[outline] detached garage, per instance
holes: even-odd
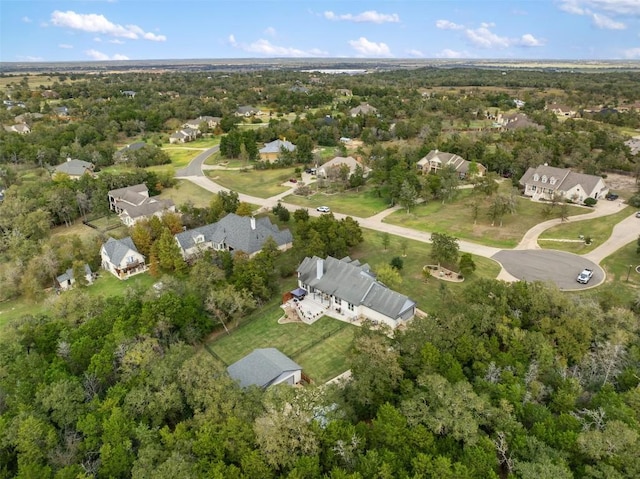
[[[263,388],[282,383],[293,385],[297,384],[301,381],[302,371],[302,367],[281,352],[275,348],[255,349],[253,352],[231,365],[227,369],[228,373],[234,380],[238,381],[241,387],[248,387],[254,385]]]

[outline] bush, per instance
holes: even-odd
[[[597,205],[597,200],[591,197],[589,197],[585,199],[584,202],[585,205],[590,207],[595,206],[596,203]]]
[[[403,266],[403,261],[401,257],[395,256],[397,257],[392,258],[390,265],[392,267],[398,271],[402,270]]]
[[[630,205],[636,208],[639,208],[640,206],[640,193],[637,193],[631,197],[627,202]]]
[[[280,221],[284,222],[288,222],[290,218],[290,214],[289,210],[285,207],[279,202],[278,201],[277,205],[272,208],[273,213],[277,216]]]

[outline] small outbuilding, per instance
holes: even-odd
[[[263,348],[261,349],[256,349],[251,353],[228,367],[227,371],[230,376],[239,383],[241,387],[257,386],[263,388],[283,383],[293,385],[300,383],[302,376],[302,367],[281,352],[275,348]]]

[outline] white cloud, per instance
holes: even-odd
[[[265,34],[270,36],[275,37],[277,34],[276,29],[272,27],[267,27],[264,31]]]
[[[510,46],[511,42],[508,37],[502,37],[490,31],[488,27],[482,25],[480,28],[474,29],[468,29],[464,32],[471,43],[481,48],[505,48]]]
[[[491,28],[495,27],[496,24],[493,22],[483,22],[480,24],[482,28]]]
[[[265,39],[261,39],[249,44],[245,44],[238,42],[233,34],[228,35],[228,43],[233,47],[251,53],[255,53],[266,56],[273,57],[316,57],[327,56],[328,53],[319,49],[303,50],[290,47],[285,47],[272,44],[271,42]]]
[[[51,15],[51,23],[56,26],[60,27],[69,28],[86,32],[106,34],[107,35],[135,40],[142,38],[153,41],[166,41],[166,36],[162,35],[158,35],[145,31],[137,25],[124,25],[114,24],[101,14],[80,14],[73,11],[64,12],[56,10]]]
[[[125,42],[121,40],[116,38],[117,39],[113,39],[109,40],[109,43],[116,44],[124,44]]]
[[[609,17],[603,14],[593,13],[592,16],[593,24],[597,27],[601,29],[616,30],[621,30],[626,29],[626,25],[624,23],[616,21]]]
[[[119,54],[115,54],[111,57],[108,55],[94,49],[91,49],[84,52],[87,56],[94,60],[98,61],[119,60],[126,60],[130,59],[127,56]]]
[[[636,47],[638,48],[633,48],[625,50],[624,53],[625,58],[630,59],[640,59],[640,47]]]
[[[593,10],[600,11],[604,11],[614,15],[623,15],[640,16],[640,2],[637,0],[560,0],[560,9],[572,14],[584,15],[592,13]]]
[[[425,56],[423,52],[419,50],[415,49],[412,49],[407,51],[408,55],[409,55],[413,57],[423,57]]]
[[[336,21],[349,21],[359,23],[374,23],[378,24],[387,23],[400,23],[400,17],[397,13],[387,14],[380,13],[374,10],[366,11],[355,15],[349,13],[340,15],[330,11],[325,11],[324,16],[326,19]]]
[[[445,49],[435,55],[438,58],[447,58],[451,59],[464,58],[468,58],[472,56],[468,53],[463,51],[457,51],[450,49]]]
[[[43,61],[43,57],[35,56],[24,56],[18,55],[16,57],[18,61],[32,62],[36,62]]]
[[[387,44],[382,42],[378,43],[370,41],[364,37],[360,37],[359,39],[355,40],[350,40],[348,44],[362,56],[369,57],[389,57],[393,56]]]
[[[457,24],[448,20],[441,19],[436,21],[436,26],[438,29],[449,30],[459,30],[464,29],[464,26],[462,25]]]
[[[517,44],[524,47],[537,47],[544,46],[545,42],[535,37],[531,34],[527,33],[522,35]]]
[[[23,16],[21,20],[25,23],[32,23],[32,19],[27,16]]]
[[[58,47],[62,49],[72,49],[73,47],[72,45],[68,44],[59,44]]]
[[[102,39],[99,37],[95,37],[94,36],[93,41],[98,42],[102,42]]]

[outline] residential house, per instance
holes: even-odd
[[[367,103],[361,103],[360,105],[356,107],[349,110],[351,117],[355,117],[359,115],[366,115],[375,114],[377,113],[377,109]]]
[[[64,291],[70,289],[75,284],[76,280],[74,276],[73,268],[69,268],[62,274],[56,277],[56,284],[57,288]],[[84,264],[84,276],[88,284],[91,284],[93,281],[93,274],[88,264]]]
[[[14,121],[17,123],[25,123],[30,122],[36,120],[42,119],[44,116],[43,114],[36,112],[30,113],[32,112],[26,112],[28,113],[23,113],[14,117]]]
[[[265,161],[273,162],[279,159],[283,149],[291,152],[295,151],[296,147],[295,145],[285,139],[283,140],[278,139],[273,141],[269,143],[266,143],[264,147],[259,150],[260,160]]]
[[[60,97],[59,93],[53,90],[49,89],[50,90],[43,90],[41,94],[42,98],[49,99],[56,99]]]
[[[31,130],[28,124],[24,123],[19,123],[9,126],[5,126],[5,130],[8,132],[13,132],[21,134],[27,134],[31,132]]]
[[[239,107],[238,107],[235,113],[236,116],[245,117],[259,116],[263,113],[257,108],[250,106],[241,106]]]
[[[309,294],[328,302],[328,306],[353,318],[368,319],[374,322],[386,324],[393,328],[405,323],[414,317],[416,309],[416,303],[406,296],[389,288],[377,280],[375,275],[367,264],[362,264],[347,257],[340,260],[329,256],[324,259],[315,256],[305,258],[297,269],[298,275],[298,286]]]
[[[358,165],[363,169],[363,174],[366,178],[371,169],[361,164],[358,160],[350,156],[346,157],[337,156],[320,166],[317,170],[317,176],[319,177],[326,178],[330,176],[329,171],[333,168],[339,169],[344,165],[349,169],[348,177],[351,177],[355,172]]]
[[[241,251],[251,256],[257,254],[263,247],[268,238],[272,238],[282,251],[291,248],[293,239],[291,232],[287,229],[279,230],[277,225],[272,224],[268,217],[257,218],[240,216],[230,213],[217,222],[197,228],[176,234],[175,238],[185,260],[190,260],[199,256],[204,252],[209,250],[234,252]]]
[[[576,116],[578,112],[575,108],[572,108],[566,105],[555,103],[546,106],[546,110],[550,111],[559,116],[566,117],[570,117],[572,118]]]
[[[353,96],[353,94],[351,90],[349,89],[338,89],[335,91],[336,95],[343,97],[349,97]]]
[[[227,370],[228,374],[244,388],[251,386],[256,386],[263,389],[278,384],[285,384],[294,385],[300,383],[302,376],[302,367],[281,352],[275,348],[264,348],[260,349],[256,349],[251,353],[228,367]]]
[[[544,129],[543,125],[540,125],[529,119],[527,115],[523,113],[514,113],[516,114],[506,115],[503,117],[499,115],[500,117],[494,126],[496,126],[504,130],[513,130],[527,128],[532,128],[538,130]]]
[[[114,160],[117,162],[125,162],[129,160],[129,153],[139,150],[148,144],[144,142],[136,142],[131,144],[127,145],[119,150],[114,154]]]
[[[462,179],[469,175],[469,169],[473,162],[464,159],[458,155],[451,153],[442,152],[436,149],[431,151],[416,163],[417,169],[423,173],[427,173],[436,172],[446,167],[452,167]],[[474,163],[477,170],[476,176],[484,176],[486,172],[486,167],[479,163]]]
[[[69,116],[69,112],[68,107],[64,106],[53,107],[53,112],[56,116],[61,117],[67,117]]]
[[[196,130],[200,130],[201,124],[206,123],[209,128],[214,128],[218,125],[221,120],[221,117],[205,116],[200,116],[196,119],[188,120],[183,126],[183,127],[192,129]]]
[[[551,200],[554,195],[580,203],[584,203],[587,198],[593,198],[597,200],[605,197],[608,192],[608,188],[600,176],[577,173],[567,168],[558,168],[549,166],[545,164],[537,167],[528,169],[519,181],[524,188],[524,195],[536,200]]]
[[[303,86],[299,85],[295,85],[289,88],[289,92],[296,93],[310,94],[309,93],[309,89]]]
[[[148,187],[143,184],[112,190],[108,192],[109,208],[118,214],[122,222],[128,226],[132,226],[139,221],[149,219],[154,216],[161,218],[165,212],[176,212],[174,201],[170,199],[160,199],[149,197]]]
[[[93,175],[95,166],[91,163],[82,160],[67,158],[66,162],[56,166],[54,169],[54,174],[63,174],[67,175],[72,179],[79,179],[86,174]]]
[[[130,236],[122,239],[109,238],[102,246],[100,251],[102,268],[110,272],[119,279],[126,279],[133,275],[145,272],[147,268],[144,255],[139,253]]]
[[[638,136],[624,142],[625,145],[629,147],[630,150],[632,155],[636,155],[640,154],[640,136]]]
[[[199,130],[187,127],[181,129],[170,135],[169,140],[170,144],[179,143],[184,143],[194,141],[200,134]]]

